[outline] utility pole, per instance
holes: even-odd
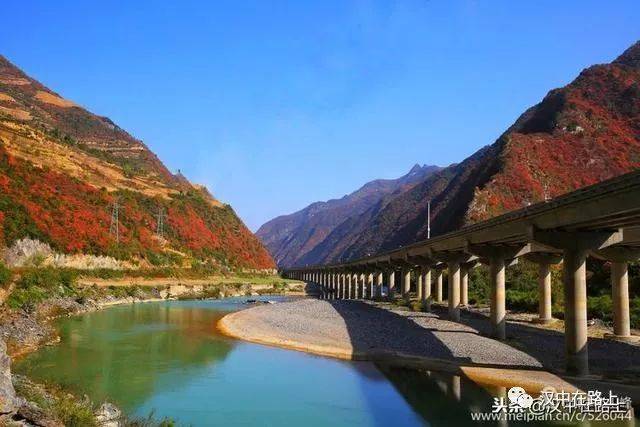
[[[157,220],[157,228],[156,233],[159,238],[163,238],[164,226],[164,211],[162,207],[159,207],[158,211]]]
[[[431,230],[430,221],[431,221],[430,218],[431,214],[430,213],[430,200],[428,201],[427,210],[427,239],[430,239]]]
[[[119,243],[119,206],[118,199],[116,198],[113,205],[112,212],[110,228],[110,234],[114,235],[117,243]]]

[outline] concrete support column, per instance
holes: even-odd
[[[418,300],[422,301],[423,299],[423,269],[421,268],[416,270],[416,292]]]
[[[373,299],[375,295],[374,273],[369,273],[367,276],[368,297],[369,299]]]
[[[436,302],[441,303],[443,302],[443,270],[439,269],[436,273],[436,287],[435,291],[436,297]]]
[[[499,340],[504,340],[506,336],[506,318],[505,287],[505,263],[503,258],[499,257],[492,257],[490,261],[491,303],[490,312],[490,318],[493,337]]]
[[[374,294],[378,297],[382,297],[382,293],[384,282],[384,275],[382,271],[381,271],[377,273],[376,284],[376,294]]]
[[[346,299],[347,295],[346,286],[346,275],[342,272],[339,276],[339,282],[340,292],[339,290],[340,299]]]
[[[460,283],[460,302],[461,306],[468,306],[468,286],[469,268],[467,264],[462,264],[460,271],[461,276]]]
[[[539,263],[539,317],[538,321],[542,323],[547,323],[552,321],[552,303],[551,280],[550,264],[546,263]]]
[[[459,321],[460,317],[460,262],[448,262],[448,307],[449,317],[454,321]]]
[[[431,297],[431,268],[427,267],[425,267],[422,271],[422,289],[421,296],[423,301],[424,301]]]
[[[450,382],[449,391],[450,396],[456,400],[458,403],[461,399],[462,394],[461,385],[461,380],[460,376],[453,375],[449,378]]]
[[[630,323],[629,302],[628,279],[628,264],[625,262],[611,262],[611,277],[614,315],[614,336],[621,338],[630,337]]]
[[[564,313],[567,371],[572,374],[583,375],[588,374],[588,352],[587,329],[587,302],[586,279],[586,251],[578,249],[564,249],[564,256],[563,273],[565,306]]]
[[[352,274],[352,285],[351,283],[352,289],[352,295],[351,299],[358,299],[360,294],[359,287],[359,274]]]
[[[349,299],[353,298],[353,274],[351,273],[347,273],[346,278],[347,276],[347,282],[345,286],[346,290],[347,290],[347,294],[344,299]]]
[[[402,272],[402,296],[404,297],[408,297],[410,291],[411,275],[411,270],[409,269],[404,269]]]
[[[395,295],[395,270],[394,272],[393,270],[389,272],[388,279],[388,296],[392,299]]]

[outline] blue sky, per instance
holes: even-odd
[[[106,2],[5,0],[2,5],[3,23],[0,27],[0,53],[54,90],[94,112],[109,117],[149,145],[173,171],[180,169],[191,181],[206,184],[216,197],[231,204],[252,230],[270,218],[297,210],[314,201],[340,197],[373,178],[392,178],[403,174],[415,163],[444,165],[462,160],[482,146],[492,143],[525,109],[539,101],[551,88],[563,86],[590,64],[609,62],[640,37],[640,1],[447,1],[443,0],[371,1],[324,0],[320,1],[136,1]]]

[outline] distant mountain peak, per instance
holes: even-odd
[[[421,171],[423,167],[423,166],[419,165],[421,164],[416,163],[410,170],[408,173],[408,175],[412,175],[417,173]]]
[[[629,66],[636,68],[640,68],[640,41],[638,41],[622,53],[613,63],[616,64],[621,64]]]
[[[318,245],[324,242],[325,238],[337,230],[348,227],[349,222],[356,224],[362,215],[386,204],[386,200],[404,192],[417,185],[442,168],[430,165],[421,165],[416,163],[407,174],[395,179],[379,179],[368,182],[356,190],[338,199],[329,200],[325,202],[316,202],[295,213],[278,217],[269,221],[260,227],[256,234],[266,245],[281,266],[301,265],[306,262],[314,263],[313,252],[319,250]]]
[[[283,265],[300,265],[343,261],[404,246],[425,238],[429,223],[432,236],[443,234],[468,224],[483,220],[640,168],[640,41],[630,47],[612,63],[589,67],[565,87],[553,90],[539,103],[525,111],[494,143],[481,149],[460,163],[441,168],[422,179],[428,166],[415,165],[408,174],[396,180],[380,180],[367,184],[360,193],[364,201],[371,193],[376,194],[391,182],[399,189],[376,201],[368,211],[354,210],[355,204],[347,204],[342,213],[336,211],[330,228],[317,221],[302,224],[294,217],[284,222],[273,221],[258,234]]]

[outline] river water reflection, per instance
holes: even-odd
[[[238,341],[220,335],[215,329],[215,322],[225,314],[243,307],[244,298],[222,300],[157,302],[115,307],[59,321],[61,341],[58,345],[46,347],[17,362],[13,369],[34,378],[61,384],[78,393],[86,393],[95,401],[111,400],[132,415],[147,416],[152,410],[158,418],[167,416],[184,425],[364,426],[471,425],[470,411],[488,411],[491,405],[491,396],[486,391],[457,377],[384,368],[379,369],[369,362],[347,362]]]

